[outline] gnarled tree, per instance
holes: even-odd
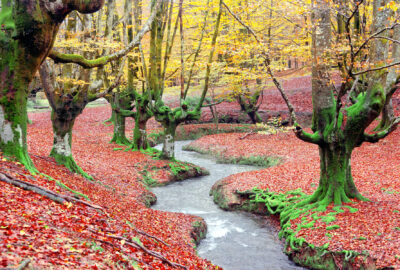
[[[365,131],[378,116],[390,96],[384,87],[389,87],[391,92],[395,91],[399,78],[387,80],[387,69],[400,64],[400,62],[385,63],[389,52],[388,42],[398,43],[398,41],[388,38],[386,33],[400,25],[393,16],[393,12],[388,8],[389,0],[376,0],[372,1],[373,9],[373,17],[370,35],[360,36],[360,28],[357,22],[360,5],[365,4],[363,0],[353,2],[341,1],[314,0],[312,10],[312,55],[313,59],[312,76],[313,119],[312,128],[313,133],[306,132],[297,122],[293,107],[285,93],[284,89],[274,75],[270,66],[271,60],[266,52],[262,53],[267,70],[288,106],[291,117],[296,126],[295,135],[304,141],[319,145],[320,161],[320,183],[314,194],[296,206],[315,204],[323,209],[332,202],[337,205],[347,202],[351,199],[366,200],[359,192],[354,184],[351,169],[351,159],[352,151],[366,142],[376,142],[384,138],[394,130],[400,121],[399,117],[393,119],[388,126],[378,133],[370,134]],[[333,45],[331,17],[336,10],[338,21],[337,34],[342,35],[337,38],[339,43],[345,42],[347,48],[335,52]],[[338,90],[333,84],[330,75],[330,67],[334,58],[338,61],[343,83]],[[225,5],[234,18],[247,28],[261,45],[262,42],[251,28],[247,25]],[[369,64],[369,69],[359,69]],[[393,57],[396,57],[396,50],[392,50]],[[352,98],[354,91],[360,93]],[[338,4],[339,10],[333,8]],[[360,45],[354,41],[358,39]]]
[[[152,49],[150,51],[150,75],[149,73],[150,88],[156,90],[152,96],[156,102],[152,109],[154,113],[156,120],[162,124],[164,129],[164,139],[161,157],[167,159],[174,159],[174,146],[176,129],[180,123],[192,120],[198,120],[201,115],[201,109],[209,87],[211,68],[213,61],[217,39],[219,32],[223,8],[222,1],[219,1],[219,11],[217,15],[215,26],[211,41],[211,48],[209,53],[204,81],[204,85],[201,96],[197,104],[194,108],[189,108],[188,103],[186,100],[190,85],[193,71],[194,63],[196,62],[202,43],[207,22],[209,1],[207,1],[207,9],[204,16],[204,24],[199,42],[189,74],[185,89],[184,67],[183,48],[182,50],[184,40],[183,35],[182,17],[183,15],[182,0],[179,5],[179,11],[175,26],[175,30],[171,40],[167,37],[166,55],[164,59],[164,70],[168,60],[177,27],[179,22],[180,27],[181,45],[181,73],[180,80],[181,84],[180,103],[179,107],[172,109],[164,104],[162,97],[164,87],[165,71],[161,73],[161,52],[163,36],[163,28],[160,24],[153,27],[153,33],[150,45]],[[161,75],[162,80],[158,79]]]
[[[67,15],[74,10],[84,13],[93,13],[102,7],[104,0],[95,0],[91,1],[81,0],[59,0],[55,1],[43,0],[1,0],[0,23],[2,27],[0,33],[0,71],[1,75],[0,88],[0,149],[5,155],[13,156],[32,171],[36,170],[28,154],[26,141],[27,117],[26,107],[29,83],[52,48],[59,26]]]

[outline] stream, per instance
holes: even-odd
[[[205,168],[210,172],[210,176],[205,176],[174,183],[163,187],[152,188],[152,192],[157,196],[157,203],[151,208],[165,211],[186,213],[201,216],[206,221],[208,229],[206,238],[202,240],[197,249],[198,255],[227,270],[283,270],[302,269],[289,260],[283,252],[283,245],[277,238],[277,234],[270,229],[265,218],[244,212],[228,212],[221,209],[215,204],[209,194],[212,185],[217,181],[232,174],[259,169],[259,167],[231,164],[219,164],[211,157],[193,152],[182,151],[182,147],[191,141],[180,141],[175,143],[175,157],[179,160],[189,162]],[[162,149],[159,144],[156,149]]]

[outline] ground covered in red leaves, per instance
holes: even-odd
[[[0,153],[0,172],[11,178],[19,179],[70,196],[78,196],[65,187],[88,196],[90,204],[101,206],[103,210],[99,211],[79,203],[58,204],[38,194],[0,182],[0,267],[15,267],[24,260],[30,258],[33,266],[41,268],[85,269],[127,268],[135,269],[137,264],[144,269],[171,269],[171,263],[181,264],[189,269],[217,269],[211,263],[198,257],[193,247],[194,225],[201,225],[202,220],[192,215],[165,212],[149,209],[145,204],[155,199],[143,183],[143,171],[147,169],[158,183],[168,183],[174,178],[167,162],[150,159],[148,155],[138,152],[115,151],[119,146],[108,144],[112,134],[112,127],[106,127],[100,123],[110,117],[110,110],[103,107],[86,109],[76,122],[73,133],[73,154],[78,164],[97,181],[91,182],[70,172],[62,166],[57,166],[49,156],[53,138],[49,112],[30,114],[33,124],[29,126],[28,135],[29,151],[38,170],[52,178],[41,175],[32,176],[17,163],[7,160]],[[361,253],[366,251],[375,260],[378,267],[391,266],[400,270],[400,189],[398,184],[400,147],[399,143],[400,131],[396,132],[378,144],[365,144],[354,152],[352,163],[354,179],[359,190],[372,201],[350,205],[358,212],[346,211],[335,215],[336,219],[329,225],[318,219],[312,228],[301,228],[296,237],[304,237],[308,243],[319,246],[329,243],[329,250],[353,250]],[[266,169],[234,175],[223,180],[227,188],[233,192],[237,190],[243,191],[257,187],[280,193],[300,188],[307,194],[311,194],[318,184],[319,172],[319,160],[317,147],[301,142],[291,132],[274,135],[252,134],[241,140],[244,134],[221,134],[206,136],[192,144],[197,147],[226,157],[253,156],[273,156],[282,158],[280,165]],[[297,111],[306,114],[311,113],[310,76],[288,80],[284,85]],[[276,90],[271,88],[266,91],[261,109],[279,112],[287,110]],[[239,104],[223,102],[218,108],[221,113],[239,113]],[[208,125],[180,127],[177,131],[188,134],[204,129],[204,135],[208,132]],[[312,217],[300,217],[291,223],[294,227]],[[158,132],[161,128],[154,121],[150,121],[148,128]],[[203,119],[210,119],[209,111],[205,108]],[[326,230],[327,226],[337,225],[340,229]],[[229,125],[219,125],[223,129],[237,129]],[[132,130],[132,120],[126,128]],[[399,99],[397,94],[394,104]]]
[[[353,152],[352,167],[354,180],[360,192],[372,201],[368,202],[357,202],[350,206],[359,210],[353,213],[348,210],[336,215],[336,219],[329,224],[324,223],[320,218],[311,228],[302,228],[295,237],[305,238],[306,242],[318,247],[329,243],[329,251],[351,250],[361,253],[368,253],[375,261],[377,267],[393,267],[400,270],[400,189],[399,184],[400,162],[400,130],[397,130],[384,140],[376,144],[367,143]],[[248,136],[241,140],[242,134],[218,134],[204,137],[190,144],[195,148],[228,158],[246,156],[267,156],[282,157],[281,165],[261,170],[242,173],[225,178],[222,182],[229,193],[250,190],[255,187],[279,193],[297,189],[301,189],[308,194],[312,194],[318,185],[319,177],[319,158],[317,146],[305,143],[296,138],[292,133],[280,133],[276,135],[264,135],[256,134]],[[291,221],[292,230],[296,231],[297,226],[311,221],[311,216],[301,217]]]
[[[153,160],[148,156],[139,152],[113,151],[118,146],[108,143],[112,133],[112,127],[106,127],[100,123],[109,117],[111,111],[105,107],[87,109],[77,120],[74,128],[72,150],[78,164],[88,173],[94,177],[97,182],[91,182],[55,164],[53,159],[48,158],[52,144],[52,131],[49,112],[30,114],[33,124],[29,126],[28,137],[29,151],[37,168],[40,172],[52,177],[54,181],[40,175],[32,176],[19,165],[2,157],[0,163],[0,171],[11,177],[35,184],[60,193],[75,195],[58,186],[66,185],[70,189],[87,195],[90,199],[89,203],[101,206],[105,211],[98,211],[79,203],[62,205],[34,193],[0,182],[0,209],[2,213],[0,217],[0,267],[15,267],[25,259],[30,258],[34,267],[45,268],[54,267],[68,269],[76,269],[135,268],[135,262],[144,269],[176,269],[169,262],[179,264],[191,269],[216,269],[211,263],[196,256],[193,239],[194,233],[193,225],[201,226],[202,222],[200,218],[190,215],[153,210],[146,207],[145,200],[151,201],[153,197],[142,182],[141,168],[140,164],[151,164],[151,167],[164,172],[152,175],[160,180],[166,182],[171,173],[166,170],[168,162]],[[151,254],[143,249],[150,250]]]

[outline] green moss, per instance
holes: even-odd
[[[194,151],[202,154],[206,154],[216,156],[218,163],[227,164],[237,164],[244,165],[257,166],[266,168],[276,166],[282,162],[282,158],[278,157],[266,156],[249,156],[231,157],[227,157],[222,154],[217,154],[210,150],[206,150],[193,146],[189,144],[181,148],[186,151]]]
[[[89,201],[90,201],[90,198],[86,195],[78,191],[72,189],[60,181],[55,179],[52,177],[48,175],[41,173],[40,175],[45,177],[51,181],[57,182],[56,183],[56,185],[78,196],[79,197],[83,198]]]
[[[143,176],[142,181],[144,183],[149,187],[154,187],[159,185],[159,183],[153,178],[149,172],[145,171]]]
[[[53,50],[53,54],[55,62],[62,63],[70,63],[72,62],[81,64],[88,68],[92,68],[104,65],[109,61],[110,56],[106,56],[100,57],[96,59],[87,59],[82,56],[83,55],[73,54],[65,54],[58,52],[54,52]]]
[[[167,165],[171,168],[170,169],[174,176],[178,176],[180,173],[188,171],[191,168],[184,163],[179,162],[172,162]]]
[[[332,226],[328,226],[327,225],[326,230],[333,230],[338,229],[341,227],[338,225],[330,225]]]
[[[85,172],[81,167],[77,165],[72,155],[68,156],[66,156],[59,154],[52,150],[51,154],[49,155],[54,158],[58,165],[63,165],[67,168],[72,172],[82,175],[85,178],[92,181],[94,178]]]

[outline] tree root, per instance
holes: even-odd
[[[242,140],[248,137],[249,136],[257,133],[257,131],[252,131],[245,134],[245,135],[239,138],[239,140]]]
[[[15,178],[9,175],[4,173],[0,173],[0,181],[2,181],[13,185],[23,189],[26,190],[32,191],[36,193],[46,197],[49,199],[61,204],[65,204],[67,202],[81,203],[82,204],[89,207],[94,209],[103,211],[105,213],[103,208],[97,205],[91,204],[87,202],[70,196],[59,194],[45,188],[26,182]]]
[[[175,268],[182,268],[186,270],[188,270],[189,269],[185,266],[177,263],[172,262],[166,258],[161,254],[148,249],[138,243],[131,241],[130,239],[118,236],[110,235],[101,235],[104,237],[108,237],[122,241],[125,241],[126,244],[133,247],[141,250],[149,255],[157,258],[171,266]],[[95,230],[89,229],[87,230],[91,231],[91,232],[100,235]]]
[[[145,232],[135,228],[132,228],[133,230],[139,234],[141,234],[147,237],[155,240],[162,243],[167,246],[171,246],[170,245],[161,239],[160,239],[157,237],[149,234]]]
[[[90,239],[94,241],[96,241],[100,242],[104,244],[106,244],[115,248],[119,249],[122,253],[131,258],[137,262],[139,262],[145,265],[149,265],[147,263],[131,255],[130,255],[123,251],[122,247],[116,245],[108,241],[91,237]]]
[[[123,146],[129,146],[131,143],[128,138],[127,138],[124,136],[118,136],[114,134],[113,138],[111,139],[109,143],[113,143]]]
[[[15,270],[22,270],[24,269],[31,263],[31,259],[27,258],[26,260],[25,258]]]
[[[76,173],[91,181],[92,181],[95,179],[87,173],[77,164],[72,156],[73,155],[67,156],[61,155],[56,153],[52,151],[50,154],[50,157],[53,157],[55,160],[57,164],[62,165],[69,169],[71,172]]]

